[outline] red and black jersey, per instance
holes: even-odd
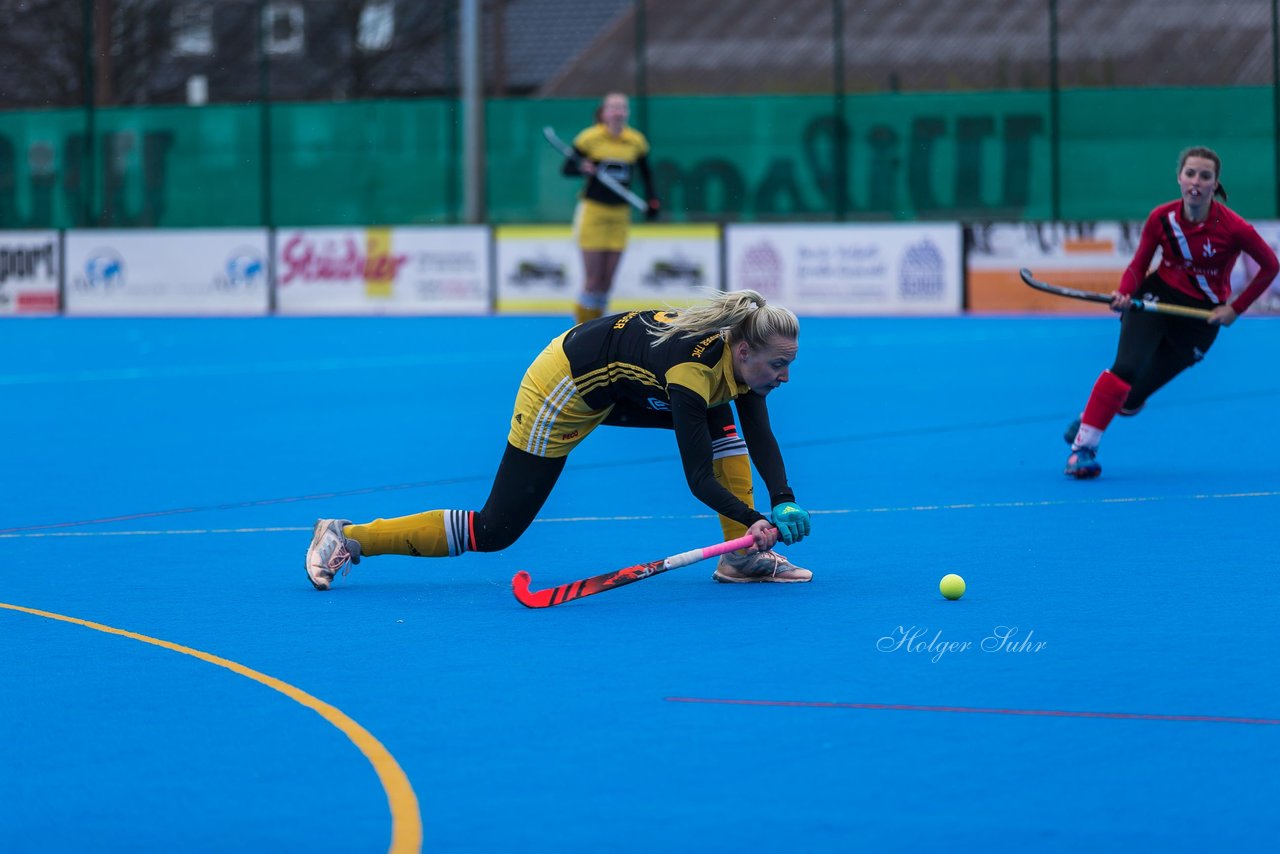
[[[1232,305],[1237,314],[1243,313],[1268,287],[1280,268],[1275,253],[1247,221],[1221,203],[1212,200],[1205,221],[1194,223],[1183,218],[1183,201],[1178,200],[1156,207],[1147,218],[1133,259],[1123,275],[1119,289],[1121,293],[1132,296],[1141,285],[1157,249],[1161,249],[1161,259],[1156,272],[1169,286],[1196,299],[1217,305],[1226,301],[1231,294],[1230,273],[1240,253],[1245,252],[1259,264],[1260,270]]]

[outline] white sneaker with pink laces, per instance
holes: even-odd
[[[809,582],[812,578],[812,571],[791,564],[785,557],[773,551],[747,553],[731,552],[720,557],[717,567],[712,576],[714,580],[727,583],[786,583]]]
[[[309,579],[317,590],[328,590],[339,569],[345,576],[350,570],[350,565],[360,562],[360,549],[357,541],[347,539],[343,534],[343,525],[351,524],[349,520],[321,519],[316,521],[313,531],[313,538],[306,555],[306,571]]]

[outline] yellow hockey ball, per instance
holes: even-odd
[[[961,598],[965,592],[966,586],[964,579],[960,576],[956,574],[947,574],[940,580],[939,589],[941,593],[946,599],[953,600]]]

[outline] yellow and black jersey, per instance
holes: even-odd
[[[587,322],[575,327],[566,334],[563,347],[579,394],[588,405],[602,409],[619,403],[659,410],[670,410],[669,386],[675,384],[696,393],[707,408],[730,401],[751,390],[735,380],[725,340],[718,332],[702,339],[674,338],[655,346],[650,324],[661,325],[671,314],[652,310],[614,315]]]
[[[649,198],[654,196],[647,158],[650,146],[643,134],[627,125],[618,136],[613,136],[604,124],[596,124],[580,132],[573,141],[573,146],[578,155],[596,163],[597,171],[609,174],[623,186],[630,188],[636,172],[640,172]],[[609,205],[624,205],[628,203],[593,176],[587,181],[582,194],[583,198]],[[565,164],[565,174],[580,174],[571,160]]]
[[[707,424],[707,410],[733,400],[751,458],[768,487],[772,504],[795,500],[787,481],[781,454],[770,426],[765,398],[738,381],[734,374],[731,348],[718,332],[699,338],[673,338],[655,346],[650,324],[661,325],[675,315],[671,312],[650,310],[605,316],[576,326],[562,337],[563,353],[568,362],[577,397],[594,410],[618,407],[670,413],[687,480],[695,495],[722,514],[748,525],[762,515],[745,506],[716,483],[712,471],[712,447]]]

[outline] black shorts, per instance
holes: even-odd
[[[1169,376],[1201,360],[1216,340],[1220,327],[1199,319],[1139,311],[1128,311],[1121,315],[1121,333],[1112,373],[1132,384],[1145,374]],[[1154,273],[1144,280],[1135,296],[1147,300],[1202,309],[1211,308],[1213,304],[1195,298],[1172,287]]]

